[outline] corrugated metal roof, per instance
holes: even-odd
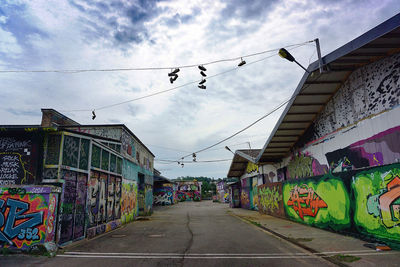
[[[363,66],[371,63],[395,53],[400,52],[400,13],[350,42],[322,58],[322,62],[326,71],[321,74],[319,72],[319,62],[316,61],[307,68],[310,73],[306,72],[303,76],[287,106],[264,146],[254,161],[261,164],[277,162],[288,155],[294,145],[309,127],[320,112],[353,71]]]

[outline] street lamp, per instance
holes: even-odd
[[[235,153],[231,151],[231,149],[227,146],[225,146],[225,149],[229,151],[233,154],[235,154]]]
[[[285,59],[286,59],[291,62],[295,62],[297,64],[302,68],[308,73],[310,73],[309,71],[298,62],[295,59],[285,48],[281,48],[279,51],[279,56]]]

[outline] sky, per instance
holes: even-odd
[[[187,157],[183,167],[176,162],[166,164],[159,160],[178,160],[182,157],[212,145],[239,131],[269,112],[292,95],[304,72],[300,67],[277,56],[277,49],[287,47],[298,62],[306,67],[317,59],[315,44],[309,41],[319,38],[323,56],[336,49],[400,12],[400,1],[394,0],[369,1],[345,0],[230,1],[208,0],[145,1],[141,0],[34,0],[0,0],[0,71],[12,70],[28,72],[0,72],[0,125],[21,124],[41,124],[41,108],[53,108],[81,124],[125,124],[155,155],[155,167],[164,176],[172,179],[182,176],[204,176],[216,178],[226,178],[233,154],[223,148],[227,146],[232,150],[254,148],[262,148],[284,108],[280,109],[242,133],[210,149],[197,154],[197,163],[190,163],[193,157]],[[206,90],[198,89],[198,82],[202,77],[197,66],[203,64],[207,69]],[[171,85],[168,74],[174,67],[181,67],[176,81]],[[65,72],[65,70],[103,70],[153,68],[152,70],[134,70]],[[170,91],[154,96],[126,102],[166,90]],[[248,63],[238,68],[241,57]],[[96,119],[92,121],[91,110],[96,110]],[[51,72],[29,72],[32,70],[45,70]],[[215,162],[201,163],[209,160],[227,160]],[[272,50],[255,56],[245,56]]]

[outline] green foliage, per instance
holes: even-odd
[[[357,261],[361,259],[362,258],[350,255],[338,254],[333,256],[330,258],[334,258],[332,259],[344,262],[353,262]]]

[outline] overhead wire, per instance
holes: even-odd
[[[261,117],[249,125],[242,129],[214,144],[206,147],[195,152],[186,155],[180,158],[180,160],[176,160],[175,162],[179,162],[185,158],[194,155],[192,154],[197,154],[201,152],[205,151],[222,143],[226,141],[243,132],[256,124],[268,116],[275,112],[288,103],[294,99],[302,92],[310,86],[310,84],[308,84],[303,88],[296,94],[295,94],[288,99],[282,102],[266,114]],[[322,75],[320,72],[319,75],[312,81],[317,81],[321,76]]]
[[[87,112],[95,110],[97,111],[125,104],[136,101],[154,96],[175,90],[185,87],[189,85],[198,83],[203,79],[200,79],[193,81],[174,87],[164,90],[163,90],[136,98],[116,103],[103,106],[91,109],[87,109],[67,110],[62,110],[59,112]],[[210,79],[220,76],[233,71],[238,70],[236,69],[247,67],[254,64],[265,60],[272,57],[276,56],[276,54],[272,54],[272,55],[267,56],[252,62],[247,63],[247,64],[240,67],[236,67],[207,77],[207,80]],[[293,45],[291,45],[289,50],[292,50],[302,46],[312,41],[309,41],[304,43]],[[274,51],[278,51],[276,50],[271,50]],[[213,63],[209,63],[207,64],[211,64]]]
[[[238,60],[242,58],[246,58],[255,56],[267,53],[274,52],[280,50],[279,49],[274,49],[266,50],[250,54],[240,56],[232,58],[221,59],[203,63],[195,64],[183,65],[163,67],[150,67],[128,68],[120,68],[98,69],[71,69],[37,70],[0,70],[0,73],[61,73],[72,74],[88,72],[107,72],[130,71],[143,71],[164,70],[168,70],[176,68],[191,68],[196,67],[200,65],[209,65],[223,62],[234,61]],[[287,45],[285,48],[293,47],[299,45],[303,45],[314,42],[313,39],[312,41],[308,41],[296,44]]]

